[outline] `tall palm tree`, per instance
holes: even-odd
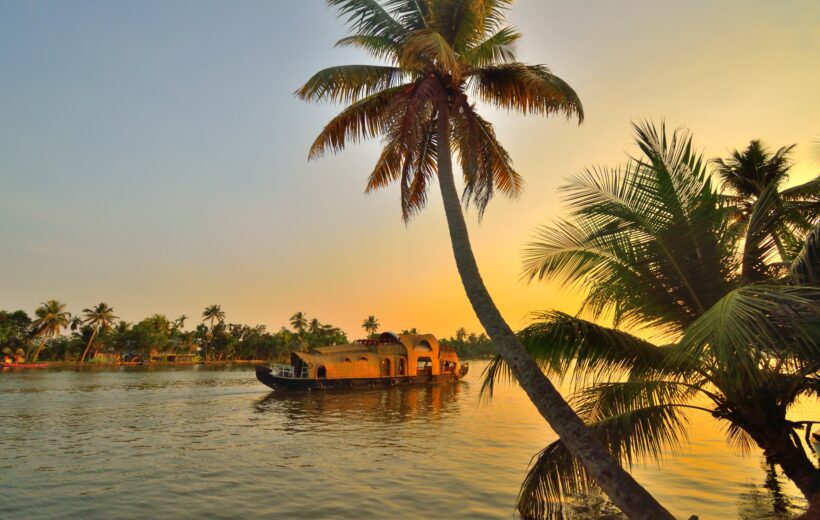
[[[374,315],[370,315],[362,322],[362,327],[366,332],[369,337],[377,333],[380,326],[378,319]]]
[[[65,310],[66,304],[55,300],[50,300],[43,303],[35,311],[37,319],[32,322],[32,334],[41,340],[33,355],[32,361],[36,361],[41,351],[47,340],[54,337],[60,333],[62,329],[68,326],[71,319],[71,314]]]
[[[114,320],[119,319],[114,314],[113,308],[104,303],[100,303],[95,307],[91,309],[87,308],[83,310],[84,315],[83,324],[91,327],[93,331],[85,349],[78,362],[82,363],[85,359],[95,338],[100,330],[106,331],[114,325]]]
[[[748,225],[752,210],[759,199],[771,198],[773,208],[769,228],[766,233],[776,245],[777,253],[783,263],[790,262],[802,245],[796,235],[804,233],[811,227],[810,223],[820,215],[820,176],[800,185],[781,190],[782,185],[787,181],[792,164],[791,155],[795,145],[785,146],[772,153],[758,140],[752,140],[744,151],[734,150],[726,159],[718,158],[713,161],[717,168],[717,173],[723,181],[723,186],[731,192],[729,199],[737,212],[736,219],[737,224],[743,226]]]
[[[299,311],[293,314],[290,318],[290,323],[294,330],[301,335],[304,333],[308,325],[308,321],[306,316],[304,312]]]
[[[543,65],[529,65],[515,61],[515,45],[521,34],[503,24],[510,0],[328,0],[347,21],[351,34],[337,44],[361,48],[387,64],[337,66],[320,71],[295,93],[304,101],[349,103],[348,107],[326,125],[311,147],[309,158],[317,158],[327,151],[341,151],[347,143],[382,136],[384,147],[367,184],[368,192],[396,181],[400,184],[402,215],[406,222],[426,205],[429,186],[437,175],[456,263],[468,298],[483,326],[540,413],[579,458],[616,505],[633,518],[664,519],[673,517],[618,464],[587,428],[528,354],[499,312],[483,282],[471,248],[461,202],[474,205],[481,216],[496,190],[512,198],[522,190],[522,179],[513,167],[511,157],[496,138],[492,124],[480,116],[470,94],[489,105],[526,114],[584,117],[581,103],[572,88]],[[460,161],[465,187],[461,197],[456,188],[451,157],[454,152]]]
[[[220,323],[224,322],[225,316],[226,316],[220,305],[210,305],[203,311],[202,318],[202,322],[209,321],[209,328],[212,332],[214,327],[215,321]]]
[[[676,448],[686,436],[686,412],[705,412],[723,423],[731,442],[737,445],[757,444],[793,480],[813,506],[820,508],[820,473],[802,447],[796,432],[811,425],[785,418],[790,407],[802,397],[817,395],[820,367],[820,225],[815,218],[813,232],[803,238],[803,249],[783,276],[775,271],[751,284],[751,274],[770,261],[775,243],[759,241],[771,203],[763,197],[752,205],[744,234],[738,234],[731,205],[712,185],[709,173],[686,131],[677,131],[671,136],[649,124],[635,125],[641,156],[632,158],[625,168],[586,170],[564,187],[571,210],[569,218],[541,228],[525,252],[524,273],[530,279],[556,279],[585,292],[582,309],[593,321],[553,311],[543,312],[520,334],[530,353],[546,371],[562,375],[573,365],[576,388],[590,381],[598,383],[573,395],[578,410],[613,454],[627,465],[637,459],[658,458],[664,448]],[[560,498],[586,491],[593,481],[562,439],[539,453],[522,487],[518,507],[524,518],[543,518],[560,513]],[[491,391],[494,380],[505,374],[502,360],[489,366],[484,388]],[[633,336],[635,329],[654,334],[660,345]],[[614,321],[614,328],[596,324],[596,320]]]

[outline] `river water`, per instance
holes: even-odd
[[[480,363],[476,363],[465,381],[456,385],[278,395],[256,381],[251,367],[124,368],[101,370],[37,370],[0,373],[0,519],[74,518],[263,518],[308,519],[513,518],[515,498],[531,457],[555,438],[519,388],[501,385],[490,404],[478,401]],[[781,479],[783,498],[772,498],[759,452],[744,457],[733,453],[709,418],[693,416],[690,444],[660,467],[636,467],[635,476],[679,517],[698,514],[702,520],[777,518],[774,505],[789,500],[799,503],[795,488]]]

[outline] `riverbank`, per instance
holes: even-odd
[[[80,364],[74,361],[42,361],[37,363],[44,363],[48,366],[42,368],[48,369],[83,368],[94,368],[137,367],[141,366],[150,367],[176,367],[201,365],[210,366],[247,365],[268,364],[274,362],[270,360],[217,360],[213,361],[183,362],[124,362],[84,363]],[[10,367],[16,370],[25,369],[25,367]]]

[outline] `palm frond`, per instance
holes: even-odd
[[[409,35],[406,42],[401,47],[399,55],[399,62],[402,68],[421,73],[425,71],[437,71],[442,74],[452,76],[457,84],[461,75],[461,68],[457,54],[442,34],[433,30],[424,29],[415,31]]]
[[[519,337],[530,355],[544,368],[559,376],[572,371],[576,386],[582,384],[591,376],[595,381],[620,377],[627,370],[645,370],[661,365],[666,355],[666,351],[648,342],[622,331],[606,327],[556,311],[547,311],[534,314],[534,321],[519,333]]]
[[[516,43],[521,37],[521,33],[510,27],[504,27],[494,34],[460,53],[460,58],[471,67],[479,68],[488,66],[494,64],[515,62]]]
[[[767,352],[796,356],[808,360],[820,359],[820,309],[817,305],[820,289],[805,286],[761,285],[741,286],[730,292],[689,327],[679,346],[669,358],[673,360],[679,358],[714,359],[715,378],[723,378],[727,388],[733,388],[741,392],[750,385],[760,385],[765,374],[759,370],[763,354]]]
[[[470,70],[468,74],[471,87],[477,96],[487,103],[504,109],[518,111],[525,114],[547,115],[562,114],[569,118],[577,117],[580,124],[584,117],[583,108],[579,98],[575,92],[569,85],[543,65],[527,65],[520,63],[508,63],[483,67]]]
[[[767,186],[757,198],[751,210],[745,235],[742,260],[742,274],[748,281],[757,282],[775,276],[774,258],[778,254],[776,240],[780,206],[776,186],[773,182]]]
[[[384,133],[391,114],[390,107],[395,103],[396,97],[412,89],[412,85],[401,85],[393,88],[383,90],[366,97],[350,105],[327,124],[311,146],[309,153],[309,160],[321,157],[328,150],[335,152],[342,151],[349,141],[357,143],[369,138],[374,138]]]
[[[295,94],[300,99],[313,102],[330,102],[351,103],[384,90],[400,85],[406,78],[405,72],[399,68],[390,66],[362,65],[346,65],[326,68],[313,75]]]
[[[468,104],[464,95],[456,98],[456,104],[452,118],[452,127],[454,150],[460,162],[466,184],[461,198],[465,205],[474,204],[481,218],[496,189],[508,197],[515,197],[522,191],[523,180],[513,167],[511,157],[498,140],[492,124],[482,118],[477,112],[474,105]]]
[[[796,283],[800,285],[805,285],[820,286],[820,224],[817,224],[810,233],[806,236],[802,250],[796,256],[791,265],[789,271],[790,278]]]
[[[352,32],[365,36],[376,36],[392,42],[397,45],[407,33],[406,29],[395,19],[390,14],[377,0],[326,0],[329,6],[337,8],[339,17],[347,18],[346,22]]]
[[[397,57],[400,46],[391,39],[384,36],[355,34],[339,39],[336,44],[336,47],[353,47],[365,50],[377,59],[385,60],[394,65],[399,61]]]
[[[686,419],[675,405],[655,405],[636,409],[587,423],[591,430],[623,465],[631,460],[659,460],[666,448],[675,449],[686,437]],[[522,517],[526,520],[563,518],[563,505],[570,497],[584,495],[597,488],[583,467],[569,452],[560,440],[552,443],[535,457],[519,493],[517,508]]]

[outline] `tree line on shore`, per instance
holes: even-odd
[[[290,328],[282,326],[277,332],[269,332],[265,325],[249,325],[225,322],[226,314],[219,305],[208,306],[193,329],[186,329],[185,325],[190,319],[184,315],[171,319],[162,314],[151,315],[136,323],[120,320],[112,307],[104,303],[83,310],[82,314],[74,316],[66,310],[66,304],[56,300],[48,300],[37,307],[32,318],[24,310],[10,311],[0,310],[0,353],[7,358],[35,362],[39,360],[75,362],[149,361],[152,354],[183,355],[178,358],[194,361],[273,360],[281,359],[293,350],[304,351],[310,348],[348,343],[348,337],[342,329],[307,316],[304,312],[296,312],[289,319]],[[468,333],[461,327],[452,338],[442,339],[441,343],[452,345],[463,358],[488,357],[494,353],[488,337],[484,334]],[[368,336],[377,336],[380,326],[377,318],[370,314],[361,325]],[[404,334],[417,334],[417,329],[413,328],[400,331]]]

